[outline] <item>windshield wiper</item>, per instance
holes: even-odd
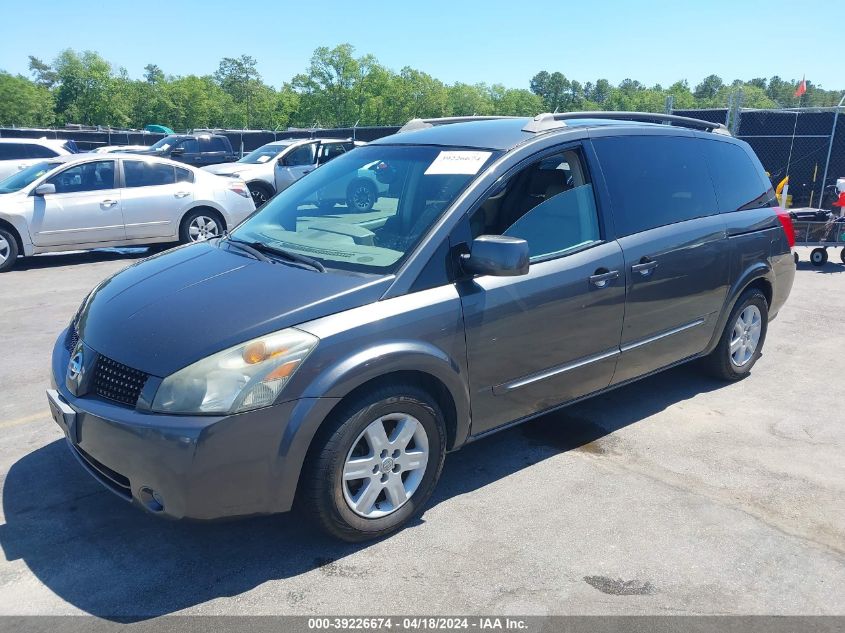
[[[253,247],[251,243],[230,237],[226,237],[226,241],[235,245],[242,250],[259,260],[265,262],[269,262],[272,261],[257,249]]]
[[[271,246],[259,241],[245,241],[230,237],[229,236],[228,241],[232,241],[242,246],[249,247],[261,253],[268,253],[295,263],[306,265],[322,273],[326,271],[325,267],[317,260],[295,252]]]

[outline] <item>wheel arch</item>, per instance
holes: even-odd
[[[774,287],[774,273],[768,263],[760,262],[749,267],[734,283],[729,289],[712,338],[704,353],[710,353],[717,345],[721,337],[728,318],[740,296],[750,288],[757,288],[765,295],[768,307],[772,306]]]
[[[0,217],[0,227],[10,232],[15,239],[19,254],[25,254],[24,245],[23,239],[21,234],[17,227],[10,222]]]

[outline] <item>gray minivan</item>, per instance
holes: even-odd
[[[749,145],[733,138],[718,124],[667,115],[602,112],[412,121],[399,133],[342,155],[286,189],[225,237],[167,251],[123,270],[94,288],[55,345],[48,401],[75,457],[93,476],[122,498],[161,516],[201,519],[288,511],[296,501],[327,531],[349,541],[390,534],[421,511],[439,479],[446,453],[493,432],[694,358],[726,381],[745,377],[760,356],[768,326],[789,295],[795,270],[791,219],[777,208],[770,183]],[[371,208],[319,205],[320,191],[368,168],[384,190]]]

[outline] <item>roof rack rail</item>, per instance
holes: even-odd
[[[400,128],[398,132],[403,132],[423,129],[441,125],[476,121],[519,118],[521,117],[498,115],[493,115],[477,116],[459,116],[435,118],[413,118]]]
[[[700,119],[669,114],[616,111],[583,111],[585,112],[544,113],[536,116],[524,127],[522,131],[538,133],[566,126],[565,120],[586,119],[602,119],[667,124],[713,132],[719,134],[730,135],[726,125],[719,123],[715,123]]]

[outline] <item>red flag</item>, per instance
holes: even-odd
[[[804,94],[805,94],[807,90],[805,78],[802,77],[802,80],[795,91],[794,96],[800,98]]]

